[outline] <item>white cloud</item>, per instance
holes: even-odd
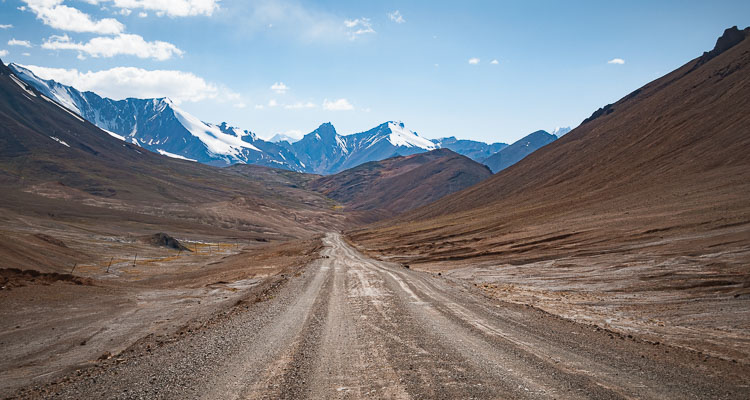
[[[476,65],[480,63],[480,59],[478,58],[470,58],[468,61],[468,63],[472,65]]]
[[[347,34],[350,40],[354,40],[360,36],[366,34],[373,34],[377,32],[373,29],[369,18],[358,18],[353,20],[345,20],[344,25],[347,29]]]
[[[63,0],[24,0],[28,7],[43,23],[56,29],[75,32],[91,32],[101,34],[117,34],[123,32],[125,26],[115,19],[110,18],[106,18],[96,21],[92,19],[89,15],[75,8],[63,5]]]
[[[265,108],[265,106],[261,104],[258,104],[253,107],[256,109],[261,110]]]
[[[3,49],[4,50],[0,50],[0,57],[4,57],[8,55],[8,51]]]
[[[0,24],[0,29],[8,29],[13,28],[13,25],[11,24]]]
[[[345,98],[341,98],[333,101],[330,101],[326,98],[323,103],[323,109],[330,111],[342,111],[353,110],[354,106]]]
[[[619,58],[615,58],[613,59],[608,61],[607,63],[610,64],[616,64],[621,65],[625,63],[625,62],[623,59]]]
[[[279,105],[277,101],[274,99],[270,99],[268,103],[268,107],[277,107]]]
[[[235,108],[242,109],[246,108],[247,105],[244,102],[234,103],[233,106]]]
[[[83,91],[93,91],[100,95],[115,99],[123,99],[128,97],[145,98],[153,98],[168,97],[177,103],[186,102],[195,102],[210,99],[222,101],[231,100],[239,96],[227,89],[221,88],[191,73],[173,70],[148,70],[132,67],[116,67],[111,69],[93,72],[80,72],[74,69],[50,68],[30,65],[25,67],[31,70],[42,79],[52,79],[56,81],[76,88]]]
[[[234,7],[231,13],[226,13],[221,17],[226,19],[225,23],[234,27],[244,36],[251,36],[256,34],[269,35],[276,37],[284,37],[305,43],[320,42],[339,42],[343,40],[354,40],[359,36],[375,32],[369,19],[352,19],[343,17],[317,2],[294,0],[253,0],[243,2],[243,7]]]
[[[119,55],[132,55],[141,58],[151,58],[162,61],[172,58],[174,56],[181,56],[184,52],[172,44],[167,42],[159,41],[147,42],[140,35],[132,34],[121,34],[114,37],[96,37],[85,43],[81,43],[73,42],[67,35],[61,36],[53,36],[46,40],[42,45],[43,48],[53,50],[75,50],[93,57],[102,57],[107,58]]]
[[[112,3],[113,6],[122,9],[140,9],[155,12],[158,16],[181,17],[195,16],[202,15],[211,16],[213,12],[219,9],[219,4],[220,0],[90,0],[89,3],[94,4]]]
[[[311,102],[297,102],[297,103],[285,105],[284,108],[287,109],[301,109],[310,108],[314,108],[317,106],[313,103]]]
[[[132,12],[132,10],[125,8],[121,9],[119,9],[121,10],[117,13],[124,16],[129,16]]]
[[[24,56],[28,56],[32,55],[28,52],[25,52],[21,54]]]
[[[388,14],[388,16],[390,20],[396,23],[401,24],[406,22],[399,10],[396,10]]]
[[[489,63],[495,65],[499,64],[499,61],[496,59],[494,59]]]
[[[270,88],[270,89],[279,94],[285,94],[289,89],[288,85],[287,87],[283,82],[275,82]]]
[[[144,18],[148,17],[148,13],[146,12],[139,12],[138,15],[139,18]]]
[[[8,45],[13,46],[20,46],[30,48],[32,47],[32,44],[28,41],[22,40],[18,40],[14,38],[7,42]]]

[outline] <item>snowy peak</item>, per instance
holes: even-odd
[[[388,139],[391,144],[398,147],[416,147],[424,149],[428,151],[438,148],[436,144],[429,140],[421,137],[415,132],[405,127],[404,123],[400,121],[390,121],[385,124],[390,132]]]
[[[27,83],[33,86],[43,94],[77,114],[81,115],[81,111],[79,105],[83,98],[83,94],[74,88],[60,84],[52,80],[44,80],[35,75],[32,71],[25,67],[17,64],[12,63],[7,66],[14,74]]]

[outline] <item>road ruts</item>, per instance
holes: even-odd
[[[273,299],[258,304],[220,324],[85,378],[76,378],[47,388],[47,392],[26,392],[31,397],[36,394],[46,398],[191,398],[214,399],[337,398],[452,399],[456,398],[657,399],[750,398],[750,375],[748,367],[674,348],[626,338],[564,320],[530,307],[488,300],[456,281],[368,258],[344,242],[338,234],[328,234],[321,258],[307,266],[303,275],[291,278]]]

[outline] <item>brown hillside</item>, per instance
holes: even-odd
[[[747,231],[750,220],[750,55],[750,40],[746,39],[727,49],[724,38],[737,33],[729,30],[716,46],[726,49],[722,54],[712,51],[596,112],[593,118],[559,140],[535,152],[524,160],[480,184],[404,215],[401,222],[353,232],[351,238],[388,254],[406,253],[407,257],[432,260],[480,256],[520,258],[552,257],[560,252],[580,251],[588,245],[605,246],[608,240],[623,242],[681,232],[705,232],[730,226]],[[750,244],[750,234],[741,237],[743,243]],[[740,37],[746,38],[750,30],[745,29]]]
[[[369,219],[389,217],[425,205],[448,195],[483,181],[491,176],[491,171],[486,167],[466,157],[447,149],[437,149],[429,152],[377,161],[369,162],[333,175],[321,177],[310,182],[308,187],[329,197],[343,204],[348,211],[366,211]]]

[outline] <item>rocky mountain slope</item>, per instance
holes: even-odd
[[[380,161],[371,161],[333,175],[321,177],[309,182],[307,186],[344,205],[348,211],[369,211],[369,220],[392,216],[432,202],[446,195],[463,189],[478,183],[490,177],[491,173],[487,167],[447,149],[438,149],[429,152],[391,158]]]
[[[482,183],[406,214],[392,224],[353,233],[353,239],[387,254],[435,260],[464,259],[468,257],[502,257],[505,262],[516,260],[539,260],[623,245],[627,243],[663,238],[662,246],[689,251],[711,247],[716,251],[724,247],[750,246],[750,202],[750,133],[750,40],[745,39],[750,31],[735,28],[728,30],[718,41],[715,49],[635,91],[615,103],[601,108],[574,130]],[[747,279],[745,274],[730,279]]]

